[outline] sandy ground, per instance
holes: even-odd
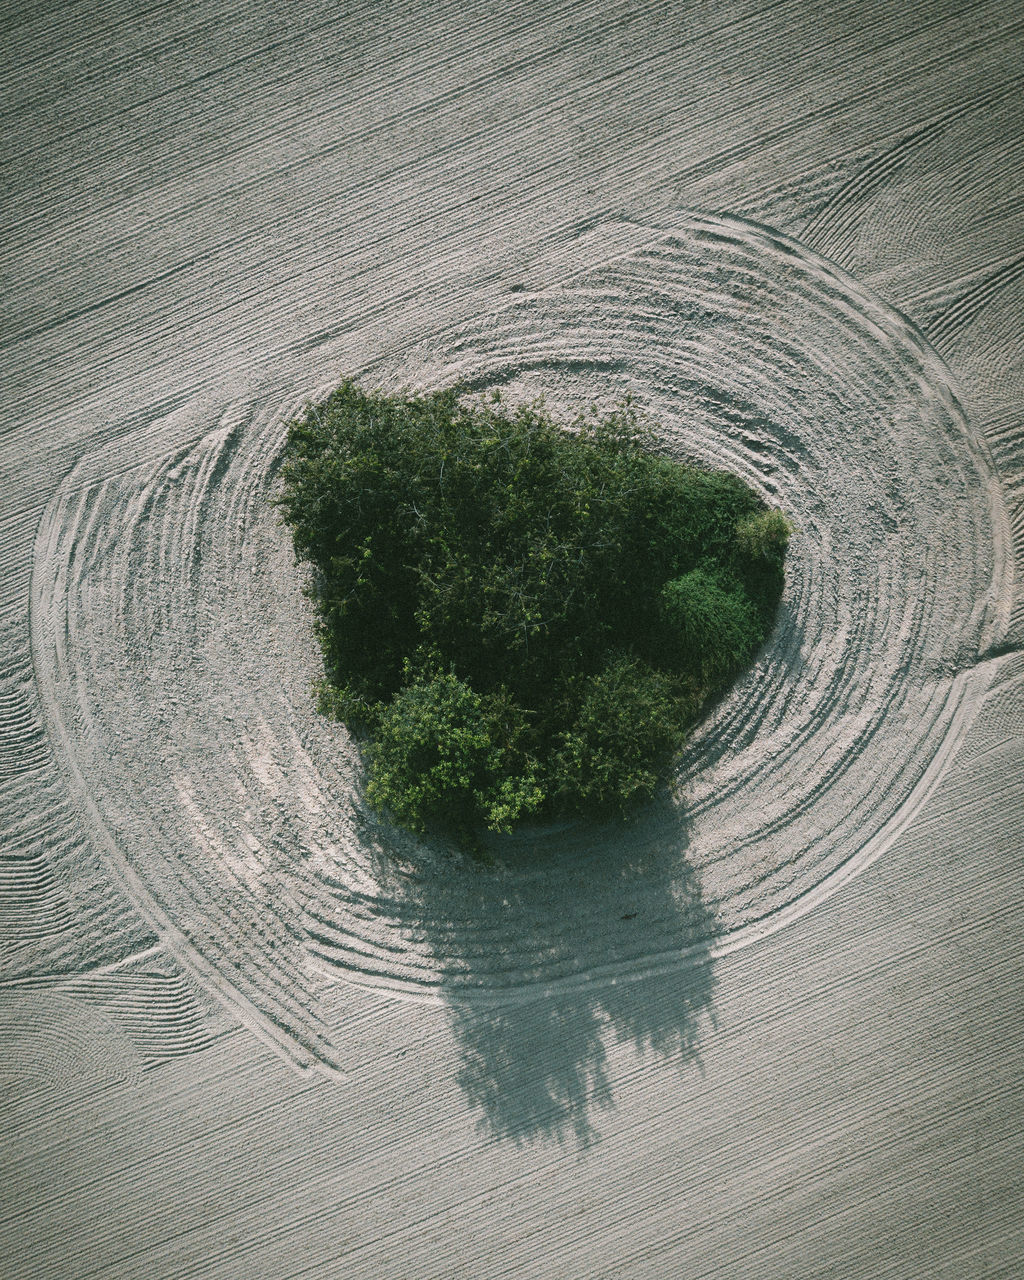
[[[0,1148],[0,1271],[6,1277],[817,1277],[1007,1277],[1024,1274],[1024,1064],[1020,1048],[1024,821],[1024,449],[1022,19],[1013,6],[742,4],[333,7],[4,5],[0,535]],[[348,372],[389,386],[466,382],[565,405],[632,392],[675,452],[739,471],[799,524],[778,630],[749,678],[718,706],[691,746],[676,790],[626,834],[570,826],[497,843],[487,872],[387,828],[360,803],[359,762],[344,732],[313,715],[307,692],[317,664],[298,576],[268,503],[286,414]]]

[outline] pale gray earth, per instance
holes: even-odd
[[[1024,321],[1024,15],[1011,5],[698,5],[4,6],[0,477],[0,1274],[14,1278],[580,1277],[1009,1277],[1024,1274],[1024,939]],[[349,373],[374,386],[499,388],[511,402],[543,393],[558,411],[631,393],[673,453],[737,471],[797,523],[777,630],[747,675],[694,735],[672,790],[625,831],[567,825],[494,842],[490,869],[390,828],[362,802],[360,760],[343,729],[316,716],[309,692],[319,664],[300,572],[269,502],[287,416]]]

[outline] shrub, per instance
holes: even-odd
[[[761,510],[742,519],[736,524],[733,551],[730,561],[731,570],[758,611],[762,628],[767,630],[775,614],[783,585],[785,557],[793,527],[782,512],[777,510]]]
[[[585,681],[578,711],[571,728],[563,733],[554,754],[551,781],[553,792],[564,807],[578,812],[626,816],[641,801],[650,799],[661,775],[684,739],[683,727],[696,709],[673,678],[628,655],[617,655],[603,670]]]
[[[705,569],[698,568],[665,584],[661,591],[660,600],[663,622],[676,647],[677,665],[698,677],[710,689],[716,688],[722,680],[749,660],[763,638],[755,606],[739,585]]]
[[[750,516],[738,523],[735,533],[737,546],[740,552],[751,561],[761,560],[781,564],[784,558],[793,527],[781,511],[772,509]]]
[[[366,794],[373,804],[392,813],[401,823],[418,832],[434,824],[465,834],[482,823],[495,830],[508,830],[512,824],[537,808],[543,796],[531,772],[519,777],[510,766],[516,748],[514,739],[502,744],[500,714],[451,672],[436,671],[399,689],[379,718],[370,755],[370,777]]]
[[[289,428],[278,501],[300,559],[307,561],[325,667],[319,708],[344,720],[365,740],[370,767],[368,799],[416,831],[442,825],[465,834],[482,825],[504,830],[533,814],[625,812],[654,792],[706,697],[733,677],[764,640],[777,607],[790,526],[735,477],[680,464],[662,456],[628,401],[604,416],[591,409],[563,429],[538,402],[508,411],[498,398],[466,404],[455,389],[423,396],[367,394],[348,381],[322,404],[309,406]]]

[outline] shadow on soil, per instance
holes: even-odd
[[[593,1122],[595,1115],[614,1106],[606,1043],[610,1037],[619,1042],[630,1040],[645,1055],[653,1054],[680,1067],[697,1060],[702,1015],[710,1015],[713,978],[710,961],[686,966],[673,975],[609,983],[597,994],[585,991],[546,995],[530,1002],[487,1010],[455,999],[450,1004],[453,1025],[464,1060],[458,1080],[468,1100],[479,1113],[483,1127],[493,1136],[522,1143],[539,1136],[572,1137],[582,1146],[589,1146],[600,1136]]]
[[[685,821],[666,804],[635,827],[550,834],[536,848],[498,843],[493,865],[451,863],[452,876],[431,873],[420,878],[407,920],[440,963],[445,974],[442,989],[461,1056],[459,1083],[485,1130],[494,1137],[522,1143],[544,1136],[588,1145],[599,1138],[593,1119],[613,1104],[611,1049],[615,1042],[630,1042],[641,1054],[683,1067],[697,1063],[701,1034],[712,1022],[713,964],[709,951],[717,933],[715,916],[703,901],[698,880],[685,858]],[[651,976],[653,956],[660,956],[660,976]]]

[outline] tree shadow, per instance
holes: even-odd
[[[522,1143],[543,1136],[589,1144],[599,1139],[594,1117],[614,1105],[610,1053],[613,1043],[631,1044],[638,1053],[681,1068],[700,1063],[700,1040],[714,1024],[715,944],[726,932],[716,903],[705,898],[700,877],[689,858],[691,824],[684,802],[666,789],[627,824],[568,823],[488,838],[484,860],[475,860],[440,842],[420,841],[363,807],[360,814],[366,848],[372,850],[378,882],[389,882],[401,907],[399,925],[432,955],[461,1056],[458,1083],[490,1136]],[[804,679],[804,635],[792,602],[782,599],[770,641],[772,665],[755,670],[704,708],[701,724],[680,760],[679,779],[707,776],[763,732],[764,699],[776,700]],[[728,857],[728,850],[702,849],[702,863]],[[413,872],[398,884],[396,859]]]
[[[704,900],[697,875],[686,860],[686,823],[678,808],[667,797],[651,806],[631,824],[613,827],[572,824],[491,840],[488,862],[466,860],[449,848],[431,873],[417,877],[415,890],[406,899],[406,924],[438,961],[442,991],[461,1056],[458,1082],[484,1130],[493,1137],[522,1144],[544,1136],[588,1145],[599,1139],[594,1117],[614,1105],[610,1051],[613,1042],[631,1043],[641,1054],[683,1067],[699,1059],[699,1044],[712,1018],[714,971],[711,949],[719,931],[713,909]]]
[[[711,961],[705,952],[704,962],[681,961],[677,972],[629,980],[609,979],[599,992],[579,990],[546,993],[531,1000],[489,1009],[454,998],[449,1001],[451,1021],[463,1057],[458,1081],[469,1103],[477,1110],[482,1127],[493,1137],[523,1143],[537,1137],[573,1138],[581,1146],[589,1146],[600,1138],[593,1117],[615,1105],[607,1046],[609,1035],[619,1042],[631,1041],[642,1053],[682,1067],[699,1058],[698,1049],[705,1022],[712,1022],[711,1005],[714,979]]]

